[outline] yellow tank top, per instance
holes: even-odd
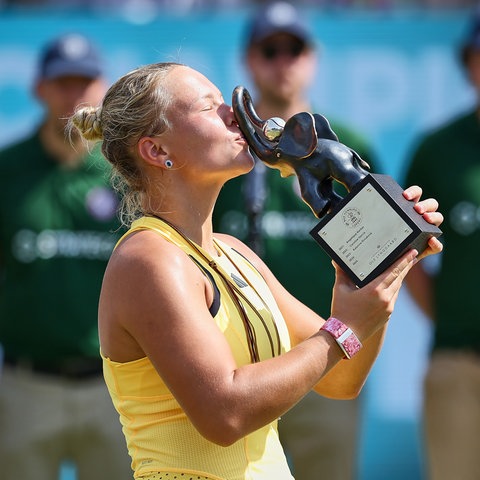
[[[193,426],[147,357],[124,363],[114,362],[102,356],[105,380],[115,407],[119,413],[136,479],[158,473],[178,474],[178,478],[195,478],[199,476],[217,480],[293,480],[281,445],[279,441],[276,420],[228,447],[219,446],[203,438]],[[288,332],[282,316],[265,282],[257,270],[242,255],[216,239],[216,246],[221,253],[219,261],[164,222],[154,217],[144,217],[134,222],[125,236],[142,229],[151,229],[178,246],[192,258],[217,287],[220,295],[219,306],[214,318],[230,345],[239,366],[251,363],[251,354],[245,326],[236,301],[232,297],[232,289],[225,282],[235,282],[234,290],[240,297],[255,338],[259,360],[267,359],[291,349]],[[209,401],[205,398],[198,401]]]

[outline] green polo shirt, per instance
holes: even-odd
[[[480,353],[480,316],[478,308],[480,259],[478,252],[480,244],[480,123],[476,112],[469,112],[425,136],[415,149],[407,175],[407,184],[419,184],[424,192],[423,198],[433,197],[437,199],[445,219],[441,227],[443,234],[441,238],[445,246],[441,259],[441,268],[434,278],[434,301],[435,319],[434,348],[472,348]]]
[[[8,147],[0,153],[0,341],[7,357],[42,362],[61,362],[69,358],[98,357],[99,351],[97,320],[98,297],[105,267],[114,245],[119,235],[116,211],[119,200],[108,185],[109,167],[97,148],[85,156],[82,163],[74,168],[65,166],[52,159],[42,146],[37,132],[30,138]]]

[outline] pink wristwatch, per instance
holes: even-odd
[[[351,359],[363,346],[353,331],[342,322],[334,317],[329,317],[321,328],[331,334],[343,352],[346,359]]]

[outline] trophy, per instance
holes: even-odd
[[[414,203],[404,198],[402,188],[388,175],[369,173],[369,166],[354,150],[339,142],[327,119],[323,115],[304,112],[296,114],[286,121],[276,117],[265,120],[260,119],[254,109],[250,94],[243,86],[236,86],[232,96],[232,107],[240,128],[246,139],[252,152],[267,166],[279,170],[281,177],[296,175],[300,186],[301,197],[320,221],[310,232],[312,236],[334,261],[338,263],[356,285],[362,287],[379,275],[409,249],[414,248],[420,253],[425,250],[429,237],[442,235],[440,228],[425,221],[423,217],[414,210]],[[334,181],[343,184],[349,193],[342,198],[334,189]]]

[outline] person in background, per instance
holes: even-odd
[[[467,78],[474,90],[476,100],[472,107],[436,129],[422,135],[413,147],[412,154],[406,177],[407,182],[421,182],[425,192],[436,197],[446,214],[446,220],[442,227],[445,250],[440,259],[440,265],[416,266],[409,275],[407,283],[410,294],[433,324],[433,344],[424,382],[423,422],[428,472],[430,480],[446,480],[454,478],[472,480],[480,478],[480,459],[478,447],[478,437],[480,430],[480,315],[478,304],[478,283],[477,274],[480,269],[478,250],[480,242],[480,115],[480,10],[473,20],[473,27],[461,48],[459,58]]]
[[[253,169],[254,162],[231,107],[226,104],[218,88],[198,71],[177,63],[156,63],[129,72],[110,86],[100,106],[79,108],[71,118],[70,129],[80,131],[86,140],[101,141],[103,154],[111,162],[123,187],[121,218],[130,228],[113,251],[104,277],[99,306],[99,334],[106,382],[123,426],[136,479],[287,480],[293,479],[277,431],[277,420],[312,389],[334,398],[351,398],[358,395],[379,352],[404,276],[421,257],[441,251],[441,243],[432,237],[424,254],[410,249],[393,266],[359,290],[338,267],[329,319],[324,319],[288,292],[261,259],[246,244],[230,235],[213,233],[212,214],[218,195],[224,183]],[[434,199],[419,201],[422,189],[415,185],[402,193],[415,203],[415,210],[431,223],[440,224],[443,218]]]
[[[218,231],[234,234],[247,241],[263,258],[287,289],[321,315],[328,316],[332,299],[331,294],[335,276],[331,260],[308,233],[319,222],[301,198],[296,177],[281,178],[278,171],[266,167],[258,160],[254,169],[250,174],[227,183],[220,194],[214,213],[214,226]],[[254,12],[246,27],[244,61],[254,86],[253,96],[256,111],[261,118],[280,117],[286,120],[298,112],[322,113],[317,105],[308,98],[308,89],[315,76],[317,57],[315,40],[308,24],[299,11],[291,4],[282,1],[268,4]],[[359,435],[361,398],[339,401],[322,397],[312,392],[281,418],[279,430],[295,474],[302,480],[318,480],[319,474],[331,480],[347,480],[355,477],[357,453],[357,442]],[[356,150],[359,155],[370,164],[372,171],[379,173],[371,148],[361,136],[343,124],[332,121],[331,125],[341,142]],[[343,187],[336,189],[343,195],[347,194]]]
[[[75,462],[78,480],[131,479],[130,462],[116,413],[104,384],[99,349],[97,318],[98,295],[107,261],[120,234],[117,214],[118,198],[108,183],[109,168],[99,150],[85,145],[78,136],[69,141],[65,134],[66,121],[78,104],[98,104],[107,88],[98,50],[88,39],[76,32],[53,39],[41,52],[34,92],[44,111],[41,123],[30,136],[0,151],[0,340],[4,353],[4,362],[0,380],[0,454],[1,476],[6,479],[51,480],[58,478],[60,465],[65,460]]]

